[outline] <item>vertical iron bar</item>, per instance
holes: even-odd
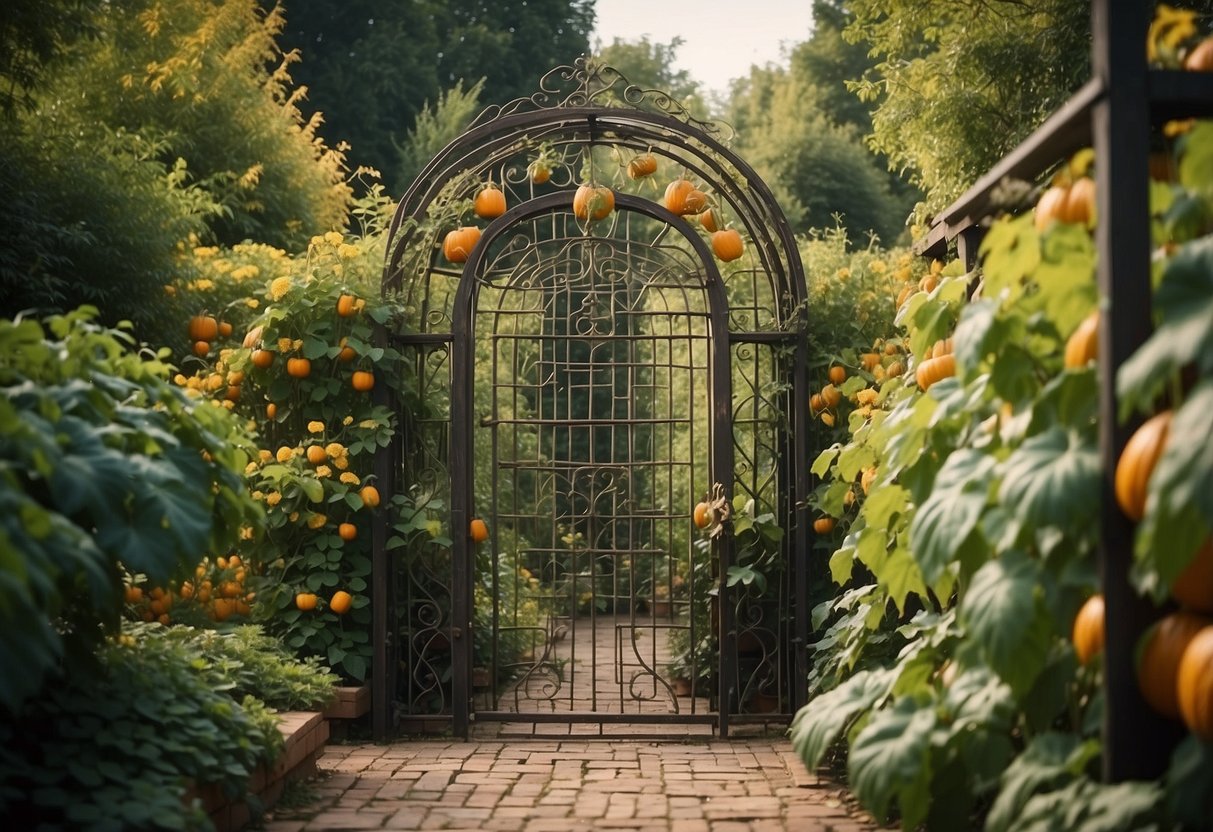
[[[472,426],[474,359],[473,307],[475,300],[473,268],[480,258],[469,258],[464,271],[452,310],[452,369],[451,420],[449,453],[451,484],[452,561],[451,572],[451,614],[449,639],[452,664],[452,729],[455,736],[467,739],[469,734],[469,666],[471,641],[469,599],[472,550],[469,529],[472,509],[471,476],[473,431]]]
[[[394,646],[396,639],[389,635],[389,623],[395,620],[389,613],[389,600],[393,597],[397,579],[386,551],[387,519],[392,497],[397,487],[395,473],[402,460],[401,450],[404,439],[401,434],[402,423],[398,420],[398,430],[393,436],[386,451],[375,454],[374,467],[377,482],[387,503],[372,514],[372,574],[371,597],[372,623],[371,697],[372,707],[372,735],[376,742],[382,743],[390,740],[392,695],[395,661]],[[374,403],[396,413],[398,404],[388,385],[377,385],[372,392]],[[388,339],[382,327],[376,326],[375,338],[377,345],[386,346]]]
[[[1121,512],[1114,496],[1114,471],[1119,455],[1136,423],[1119,424],[1116,385],[1117,370],[1151,332],[1150,236],[1147,167],[1149,132],[1145,45],[1149,15],[1144,4],[1094,0],[1092,7],[1092,69],[1103,80],[1106,96],[1094,106],[1092,120],[1096,165],[1098,281],[1105,313],[1099,335],[1101,383],[1099,397],[1100,450],[1102,465],[1100,573],[1106,608],[1105,693],[1103,733],[1103,776],[1111,782],[1160,776],[1179,734],[1174,726],[1147,707],[1139,691],[1134,668],[1134,645],[1156,615],[1150,603],[1136,594],[1129,581],[1134,539],[1134,524]]]
[[[810,491],[811,450],[810,446],[807,368],[807,308],[802,325],[802,337],[797,339],[793,361],[791,390],[787,404],[791,417],[793,455],[792,466],[793,505],[788,513],[793,520],[793,541],[789,561],[794,572],[794,627],[790,647],[793,653],[791,667],[790,703],[793,713],[807,702],[808,650],[811,622],[809,608],[809,576],[812,558],[809,511],[807,501]]]

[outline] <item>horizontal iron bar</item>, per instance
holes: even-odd
[[[621,427],[632,425],[692,425],[692,419],[662,418],[613,418],[609,417],[595,418],[537,418],[503,419],[481,418],[478,425],[485,427],[496,425],[522,425],[563,427],[596,426]],[[595,467],[591,462],[583,462],[579,465]],[[578,386],[589,390],[589,386]],[[645,460],[642,464],[651,465]],[[612,465],[617,468],[617,464]]]
[[[528,733],[501,731],[493,738],[514,741],[573,742],[587,741],[600,742],[606,741],[629,742],[653,742],[660,741],[661,744],[680,743],[686,744],[711,742],[720,739],[716,733],[682,734],[674,735],[655,733],[628,732],[608,733]]]
[[[518,723],[563,723],[640,724],[689,723],[700,724],[716,724],[718,714],[682,714],[678,713],[656,714],[633,714],[578,711],[535,713],[523,713],[500,711],[476,711],[474,721]]]

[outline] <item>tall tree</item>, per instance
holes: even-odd
[[[484,78],[482,102],[499,104],[535,91],[539,78],[554,65],[570,63],[587,50],[594,21],[593,0],[407,0],[386,4],[372,0],[284,0],[287,26],[282,42],[286,49],[298,49],[303,59],[293,76],[308,88],[309,104],[325,115],[321,134],[332,144],[348,141],[351,165],[370,165],[383,173],[390,191],[399,192],[409,183],[395,179],[401,162],[397,149],[427,102],[434,102],[460,80],[469,86]]]

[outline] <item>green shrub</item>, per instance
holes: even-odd
[[[248,460],[242,428],[224,409],[193,402],[166,380],[171,369],[160,360],[137,352],[130,335],[94,324],[95,310],[86,309],[46,320],[0,321],[0,564],[0,666],[23,670],[0,674],[0,706],[15,712],[61,661],[82,662],[106,633],[115,631],[124,599],[120,564],[155,581],[165,581],[197,562],[201,547],[225,550],[237,539],[240,527],[257,523],[260,515],[239,474]]]

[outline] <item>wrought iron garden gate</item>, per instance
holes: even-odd
[[[786,716],[803,700],[807,622],[807,457],[803,342],[804,280],[792,235],[763,182],[723,144],[719,126],[697,121],[664,94],[630,87],[614,70],[581,62],[545,75],[539,94],[485,112],[425,169],[399,205],[388,247],[383,290],[399,294],[409,319],[384,333],[385,345],[404,355],[411,391],[394,404],[403,428],[379,462],[377,475],[395,497],[393,511],[375,531],[375,734],[425,721],[467,736],[471,723],[497,723],[535,735],[550,730],[633,731],[678,721],[726,735],[731,725]],[[657,178],[691,181],[714,213],[705,219],[673,213],[661,203]],[[738,261],[717,262],[703,227],[723,218],[743,230],[748,248]],[[731,521],[701,532],[692,520],[692,507],[713,489],[751,532],[734,535]],[[574,214],[574,188],[587,182],[612,188],[614,209],[598,222]],[[468,252],[440,252],[447,232],[479,221],[480,235]],[[512,206],[498,217],[472,203],[489,182]],[[627,168],[639,156],[661,161],[665,177]],[[788,535],[756,535],[757,528],[788,530]]]

